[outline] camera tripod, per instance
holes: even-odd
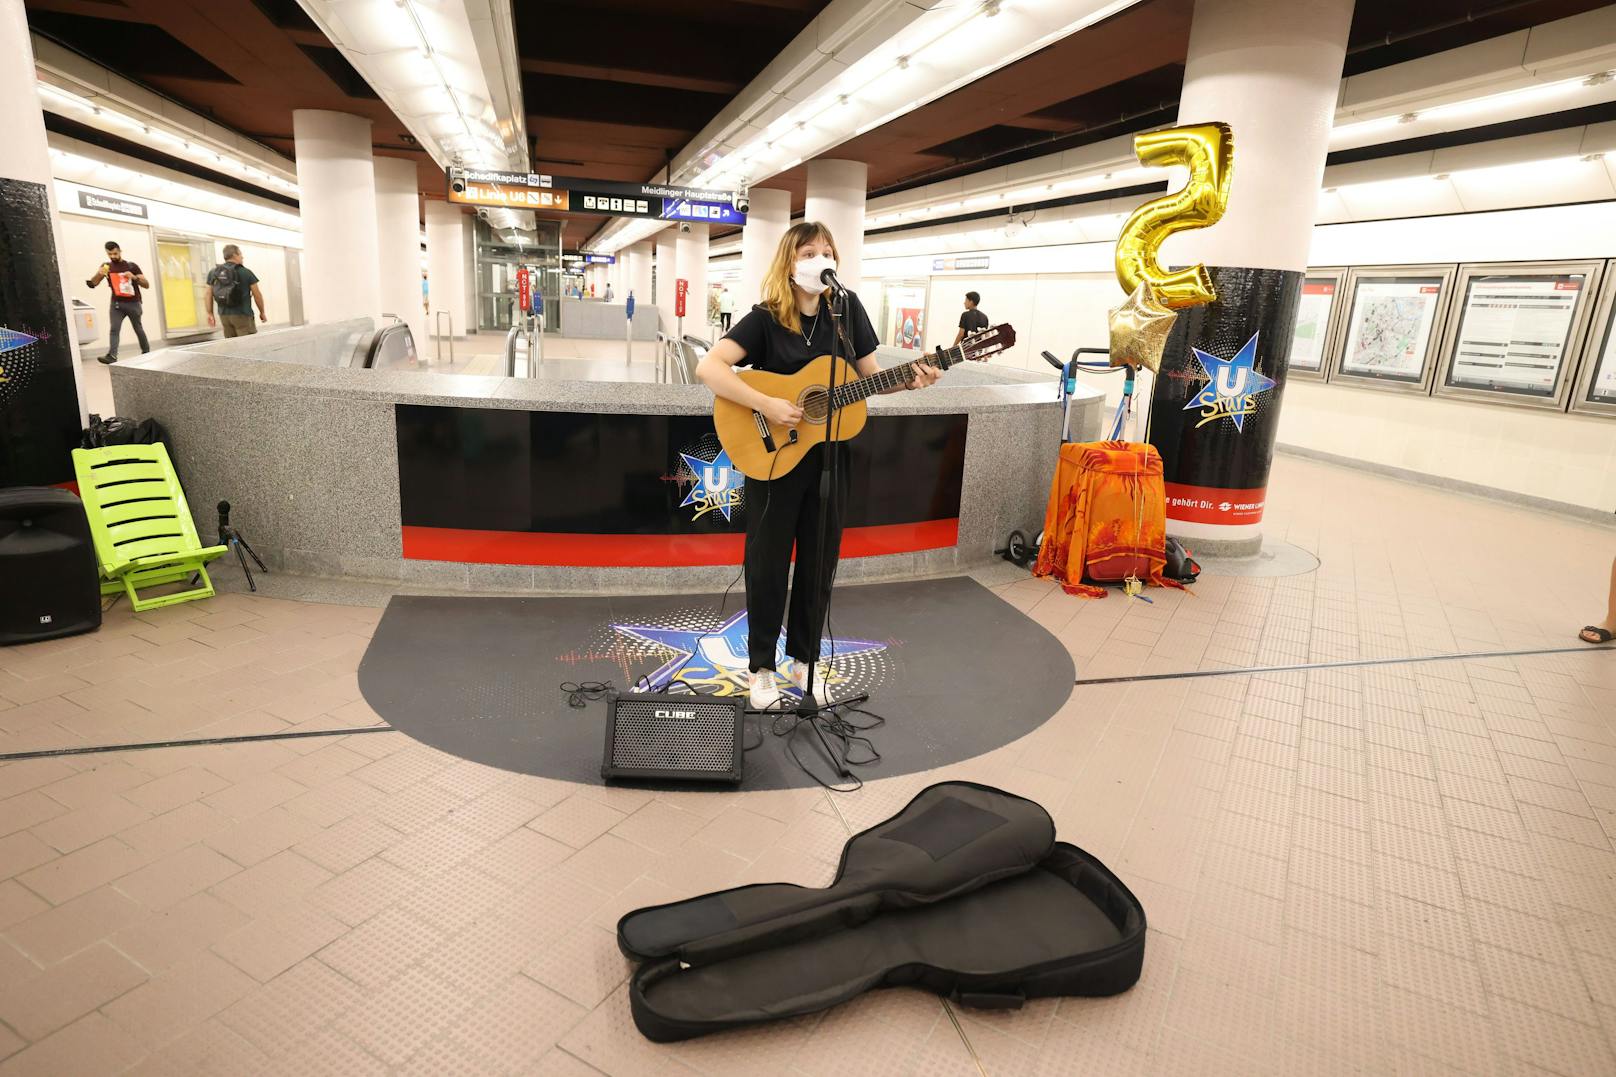
[[[230,513],[231,507],[229,501],[222,501],[217,504],[218,516],[218,545],[227,546],[235,552],[251,591],[256,593],[256,586],[253,574],[247,563],[247,556],[251,558],[260,571],[267,573],[267,568],[243,536],[230,523]]]

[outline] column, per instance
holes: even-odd
[[[1224,121],[1233,128],[1233,165],[1229,207],[1212,228],[1181,233],[1164,245],[1163,264],[1205,263],[1219,295],[1214,303],[1181,311],[1154,383],[1149,437],[1162,454],[1167,495],[1167,532],[1185,539],[1198,554],[1233,556],[1254,555],[1262,548],[1261,524],[1290,348],[1352,13],[1353,0],[1197,0],[1190,35],[1178,125]],[[1198,349],[1212,359],[1204,364],[1191,349]]]
[[[375,173],[373,167],[371,120],[337,112],[299,109],[293,111],[293,132],[299,180],[300,212],[304,238],[303,294],[306,319],[313,323],[363,316],[380,317],[381,305]]]
[[[654,243],[648,239],[627,249],[631,254],[630,267],[628,277],[628,286],[635,294],[637,306],[649,308],[653,305],[652,286]]]
[[[409,325],[418,352],[429,353],[420,282],[420,204],[416,163],[398,158],[378,157],[374,159],[377,213],[379,298],[383,313],[397,315]]]
[[[473,313],[469,290],[472,281],[467,272],[465,250],[471,221],[461,208],[443,201],[427,200],[425,204],[427,243],[429,311],[421,351],[426,354],[436,354],[429,342],[437,328],[439,311],[447,311],[452,319],[454,335],[463,336],[471,330],[467,318]],[[446,317],[444,329],[449,330]]]
[[[806,201],[805,220],[826,224],[834,238],[839,258],[837,273],[845,287],[857,291],[861,278],[862,250],[868,176],[868,166],[862,162],[818,159],[808,162],[806,168]]]
[[[0,293],[0,324],[12,332],[0,335],[0,385],[0,486],[59,484],[74,478],[70,451],[77,446],[85,417],[73,321],[63,282],[67,271],[86,278],[104,256],[102,251],[61,252],[47,140],[35,85],[35,67],[22,0],[0,0],[0,110],[10,134],[0,140],[0,180],[7,181],[7,196],[0,204],[0,225],[7,237],[7,264],[0,268],[10,279]],[[138,357],[139,349],[130,326],[124,326],[122,355]],[[161,336],[154,319],[145,322],[150,336]],[[141,266],[154,277],[156,266]],[[96,317],[107,316],[104,304]]]
[[[709,226],[705,224],[690,224],[687,231],[680,230],[677,234],[676,269],[678,277],[688,281],[686,315],[683,322],[683,333],[712,341],[713,335],[707,323],[707,266],[709,255]]]
[[[677,276],[677,242],[678,234],[676,228],[670,227],[657,233],[654,240],[655,259],[654,264],[654,297],[661,321],[661,328],[664,333],[673,334],[676,322],[674,282]]]
[[[741,278],[733,288],[738,313],[761,301],[761,285],[780,240],[790,225],[790,193],[783,190],[753,188],[748,191],[750,208],[742,236],[742,261]]]

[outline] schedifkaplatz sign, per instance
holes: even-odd
[[[111,196],[101,195],[79,189],[77,195],[80,208],[142,219],[148,218],[147,206],[143,203]]]

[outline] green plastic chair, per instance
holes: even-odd
[[[182,489],[164,444],[148,445],[126,445],[73,450],[76,477],[88,519],[102,578],[101,594],[126,594],[134,610],[141,611],[209,597],[216,593],[204,565],[228,551],[226,546],[202,547]],[[152,597],[141,597],[137,591],[188,579],[198,576],[202,586]]]

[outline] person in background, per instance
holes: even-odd
[[[103,279],[107,280],[112,296],[110,313],[108,351],[97,360],[108,365],[116,362],[122,323],[126,318],[131,321],[143,355],[151,350],[142,322],[143,306],[139,289],[150,287],[149,281],[137,264],[123,260],[118,242],[108,241],[104,246],[107,257],[93,276],[86,281],[88,287],[94,289]]]
[[[981,298],[976,291],[970,291],[965,294],[964,309],[959,322],[959,328],[952,346],[957,347],[966,335],[989,327],[990,323],[988,317],[977,308]]]
[[[1616,638],[1616,560],[1613,560],[1606,618],[1603,622],[1584,627],[1579,634],[1579,639],[1591,644],[1609,643]]]
[[[614,295],[612,286],[609,281],[605,286],[604,297],[603,295],[604,301],[609,302],[613,301]]]
[[[719,299],[719,314],[721,329],[727,333],[731,326],[732,317],[734,310],[734,299],[732,294],[728,292],[727,285],[721,288]]]
[[[215,326],[215,305],[225,338],[256,334],[252,306],[256,304],[260,321],[267,321],[267,312],[257,276],[244,265],[244,257],[239,245],[228,244],[223,247],[224,262],[210,271],[206,279],[207,286],[208,325]]]

